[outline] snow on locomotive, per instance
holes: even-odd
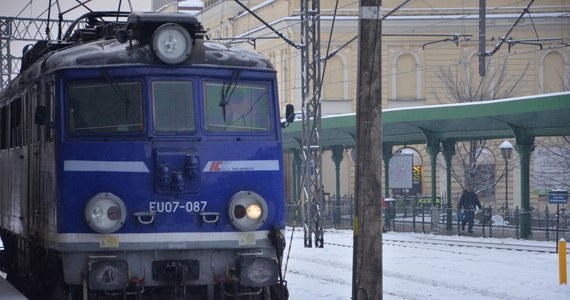
[[[24,54],[21,74],[0,92],[0,230],[5,249],[0,264],[12,282],[33,299],[106,297],[131,294],[139,296],[162,291],[181,299],[215,299],[256,295],[260,299],[286,299],[288,291],[280,276],[284,222],[283,162],[276,73],[269,61],[257,53],[206,40],[201,24],[192,15],[171,13],[127,13],[91,12],[81,17],[59,42],[38,42]]]

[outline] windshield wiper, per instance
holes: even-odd
[[[232,95],[237,85],[240,75],[240,70],[237,70],[233,72],[231,81],[227,82],[224,82],[223,86],[221,90],[221,96],[219,104],[220,107],[222,107],[223,115],[223,119],[225,123],[226,119],[226,107],[229,102]]]
[[[109,83],[122,102],[126,105],[130,105],[130,100],[127,94],[123,91],[121,89],[119,85],[111,76],[106,70],[104,70],[101,72],[106,82]]]

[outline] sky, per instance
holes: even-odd
[[[50,0],[21,0],[17,1],[11,0],[0,0],[0,16],[28,18],[47,18],[47,8],[49,4]],[[102,10],[107,11],[112,10],[116,10],[119,4],[119,0],[93,0],[86,5],[94,10]],[[149,11],[151,6],[151,0],[130,0],[134,10],[141,11]],[[61,10],[65,11],[77,5],[76,0],[59,0]],[[72,19],[86,12],[85,9],[80,8],[66,15],[65,19]],[[55,0],[52,0],[52,15],[54,19],[57,19],[57,14],[58,12]],[[127,0],[122,0],[122,10],[128,10],[129,8]]]
[[[48,19],[48,10],[49,0],[21,0],[17,1],[11,0],[0,0],[0,17],[12,17],[38,19]],[[92,0],[86,4],[91,9],[95,11],[115,11],[119,6],[121,2],[121,10],[126,11],[130,11],[130,7],[127,0],[98,0]],[[78,5],[77,0],[59,0],[59,10],[55,0],[52,0],[52,9],[50,19],[57,20],[59,12],[65,12]],[[22,51],[26,45],[36,43],[32,41],[12,41],[10,44],[10,54],[20,58]],[[151,0],[130,0],[134,11],[151,11]],[[74,20],[88,11],[86,8],[80,7],[64,14],[64,20]],[[35,37],[34,30],[38,30],[42,33],[37,37],[45,38],[45,27],[40,28],[30,27],[30,35]],[[57,27],[52,27],[51,38],[57,38]],[[87,0],[80,0],[84,2]]]
[[[546,242],[505,239],[453,236],[441,236],[430,234],[404,233],[387,232],[383,234],[383,247],[382,251],[383,267],[383,300],[423,300],[436,299],[469,300],[473,299],[482,300],[501,299],[510,300],[531,299],[566,300],[570,299],[570,286],[559,284],[558,254],[499,249],[450,246],[454,243],[473,243],[482,245],[487,243],[524,245],[545,246],[555,250],[557,244],[553,241]],[[351,300],[352,288],[352,242],[353,238],[351,230],[329,230],[324,234],[325,248],[303,248],[303,231],[295,231],[285,276],[291,300],[302,299]],[[289,244],[291,230],[287,230],[287,241]]]

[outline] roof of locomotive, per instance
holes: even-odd
[[[107,22],[102,25],[96,24],[89,28],[79,29],[72,33],[67,33],[63,42],[56,42],[40,41],[30,49],[24,57],[22,71],[10,84],[0,91],[0,95],[8,93],[13,83],[21,84],[36,79],[43,74],[47,74],[61,69],[72,68],[129,65],[161,66],[166,67],[195,66],[218,66],[274,70],[271,62],[258,52],[247,50],[231,44],[225,44],[204,40],[201,24],[192,15],[177,13],[135,13],[128,14],[128,22]],[[192,39],[192,49],[188,57],[178,64],[165,64],[155,54],[150,44],[149,37],[157,27],[167,22],[172,22],[181,24],[191,32]],[[115,36],[103,35],[108,31],[115,33],[121,29],[141,30],[132,34],[128,42],[120,42]],[[104,26],[108,27],[112,26],[112,30],[100,29]],[[101,16],[95,13],[96,18]],[[94,32],[97,36],[93,37]]]
[[[43,71],[72,67],[114,65],[131,65],[136,64],[169,66],[161,62],[153,53],[149,45],[132,45],[119,43],[115,38],[111,40],[101,40],[58,50],[51,53],[46,56],[42,65]],[[259,53],[247,50],[234,45],[217,43],[203,40],[195,40],[191,54],[186,60],[173,66],[206,65],[266,69],[274,69],[269,60]]]

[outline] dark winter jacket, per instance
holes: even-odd
[[[464,191],[460,199],[458,208],[461,209],[467,209],[472,210],[476,207],[480,209],[482,208],[481,204],[475,192],[471,191],[464,190]]]

